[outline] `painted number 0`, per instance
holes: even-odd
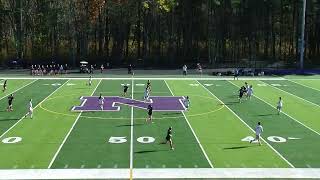
[[[267,139],[272,142],[278,143],[282,143],[286,142],[286,139],[282,137],[278,136],[269,136]]]
[[[119,144],[126,143],[127,141],[126,137],[110,137],[108,141],[110,143],[115,144]],[[137,138],[137,140],[140,144],[141,143],[145,144],[152,143],[155,141],[155,138],[146,136],[141,137]]]
[[[2,140],[2,142],[6,144],[11,144],[20,142],[22,139],[21,137],[9,137]]]

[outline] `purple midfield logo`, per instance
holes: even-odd
[[[170,96],[151,96],[149,97],[149,101],[144,101],[127,98],[123,97],[115,96],[104,96],[104,99],[103,110],[100,109],[99,101],[98,96],[84,96],[79,99],[83,101],[82,102],[80,106],[74,106],[71,110],[76,112],[87,111],[120,111],[120,105],[126,105],[131,107],[143,109],[147,110],[148,105],[151,104],[153,108],[153,111],[175,111],[177,112],[186,110],[183,101],[185,98],[181,96],[180,97]]]

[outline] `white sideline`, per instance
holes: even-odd
[[[49,166],[48,164],[48,168],[52,168],[51,167],[60,151],[62,148],[64,144],[68,138],[73,129],[74,128],[82,113],[83,112],[80,112],[77,117],[75,121],[69,131],[65,137],[63,141],[60,145],[58,149],[51,160]],[[100,84],[102,80],[101,79],[93,91],[91,95],[92,96],[96,90],[97,88]]]
[[[294,168],[294,166],[285,158],[275,149],[263,138],[261,136],[261,138],[275,153],[289,165]],[[255,131],[240,117],[227,105],[224,106],[231,112],[245,125],[254,133]],[[216,96],[208,89],[202,84],[198,81],[197,82],[205,89],[214,97],[220,102],[223,104],[224,104],[222,100],[221,100]],[[232,83],[234,85],[236,84],[234,84]],[[230,81],[229,82],[231,83]]]
[[[211,168],[213,168],[212,162],[210,160],[201,144],[191,125],[188,120],[183,111],[181,111],[186,121],[194,136],[199,146],[203,153]],[[167,83],[165,79],[164,81],[169,90],[172,95],[174,95],[171,89]]]
[[[56,89],[50,94],[46,97],[39,103],[32,109],[34,110],[45,101],[53,94],[57,91],[69,81],[68,79],[66,82]],[[5,135],[19,123],[25,118],[24,116],[20,119],[8,129],[1,135],[0,134],[0,139]],[[32,82],[34,82],[33,80]]]
[[[133,178],[136,179],[180,179],[184,178],[203,179],[214,178],[218,179],[227,178],[241,178],[245,179],[250,178],[282,178],[293,179],[300,178],[302,179],[311,178],[315,179],[320,177],[320,168],[192,168],[188,169],[180,168],[164,168],[154,169],[148,168],[150,169],[133,169]],[[19,170],[16,169],[12,170],[0,170],[0,179],[5,179],[9,180],[14,179],[20,180],[21,179],[92,179],[129,179],[128,173],[131,169],[21,169]]]

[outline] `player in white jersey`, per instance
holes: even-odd
[[[25,116],[25,118],[29,115],[32,120],[33,116],[33,109],[32,100],[31,98],[28,104],[28,112]]]
[[[250,101],[252,94],[253,96],[253,87],[254,86],[250,85],[247,90],[247,97]]]
[[[144,95],[144,99],[145,101],[149,100],[150,92],[148,86],[145,90]]]
[[[276,107],[278,111],[278,116],[280,114],[283,106],[283,102],[281,97],[279,97],[279,100],[277,104],[277,107]]]
[[[190,100],[188,96],[187,95],[183,102],[185,107],[186,107],[187,111],[189,109],[190,105]]]
[[[263,131],[263,128],[260,122],[258,122],[258,124],[255,129],[255,135],[256,135],[255,139],[250,141],[251,144],[253,141],[258,141],[260,146],[261,146],[261,144],[260,137]]]
[[[102,95],[101,93],[98,99],[99,99],[99,105],[101,110],[103,110],[104,102],[104,97]]]
[[[92,76],[90,76],[88,82],[87,86],[88,85],[91,86],[92,84]]]

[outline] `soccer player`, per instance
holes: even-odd
[[[152,122],[152,118],[153,108],[151,104],[149,104],[147,109],[148,113],[148,117],[146,118],[146,122],[150,121],[151,122]]]
[[[92,76],[90,76],[88,82],[87,86],[88,85],[91,86],[92,84]]]
[[[203,72],[202,69],[201,64],[199,63],[197,63],[197,70],[200,74],[201,76]]]
[[[32,99],[30,99],[28,105],[28,112],[25,116],[25,118],[29,115],[32,120],[33,116],[33,110]]]
[[[3,86],[3,93],[7,88],[7,80],[5,80]]]
[[[187,66],[185,64],[182,69],[183,69],[183,75],[186,76],[187,74]]]
[[[149,100],[150,92],[148,88],[146,88],[144,94],[144,101],[145,101]]]
[[[147,90],[148,88],[150,92],[151,90],[151,81],[149,79],[147,82]]]
[[[128,94],[127,93],[129,87],[126,85],[124,85],[123,88],[123,95],[124,97]]]
[[[276,107],[278,111],[278,115],[280,115],[281,111],[282,111],[283,103],[282,99],[283,98],[279,97],[279,100],[277,104],[277,107]]]
[[[99,99],[99,104],[101,111],[103,110],[104,102],[104,97],[102,95],[101,93],[98,99]]]
[[[253,87],[251,84],[247,90],[247,97],[250,101],[252,94],[253,96]]]
[[[186,97],[183,102],[184,102],[184,105],[186,108],[188,110],[190,106],[190,100],[188,96],[186,96]]]
[[[238,79],[236,80],[238,80],[239,75],[239,71],[236,67],[236,69],[234,69],[234,80]]]
[[[8,106],[7,111],[13,111],[12,104],[14,97],[12,93],[8,98]]]
[[[170,145],[171,150],[174,150],[172,139],[172,127],[168,127],[170,128],[167,130],[166,141],[166,145],[169,141]]]
[[[241,103],[242,102],[242,98],[245,92],[245,88],[246,87],[242,86],[239,91],[239,103]]]
[[[258,122],[258,124],[255,129],[255,133],[256,135],[255,139],[250,141],[251,144],[253,141],[258,141],[260,146],[262,145],[260,139],[260,137],[263,131],[263,128],[260,122]]]

